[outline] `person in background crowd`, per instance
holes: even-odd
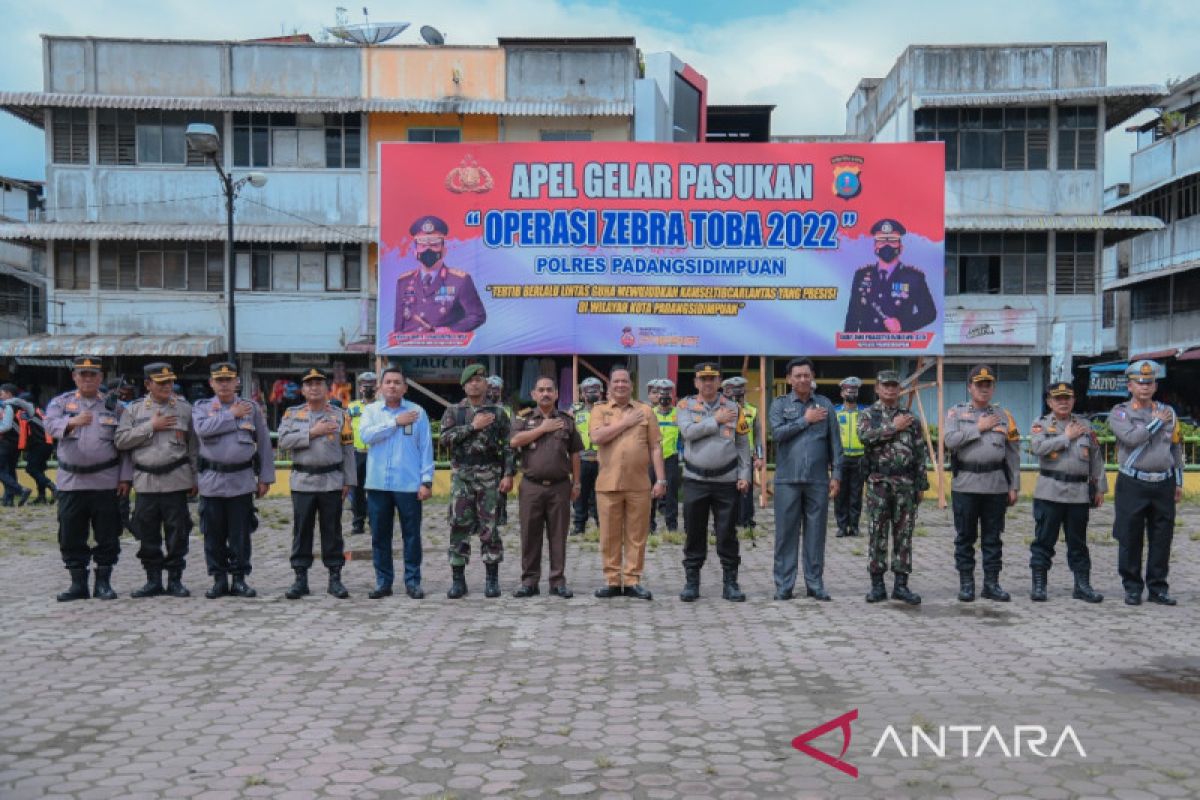
[[[597,377],[589,377],[580,382],[580,393],[581,401],[575,404],[572,408],[576,428],[580,434],[584,449],[581,453],[580,493],[573,505],[573,535],[583,534],[588,516],[599,526],[599,520],[596,502],[595,486],[599,470],[597,451],[590,438],[589,432],[590,416],[594,407],[603,397],[603,384]]]
[[[859,390],[863,381],[852,375],[843,380],[840,385],[843,403],[835,406],[843,453],[842,485],[835,502],[835,515],[838,537],[858,536],[865,478],[863,457],[864,451],[863,443],[859,440],[858,421],[863,408],[858,403]]]
[[[54,440],[45,429],[45,414],[43,410],[34,405],[30,396],[26,395],[20,398],[28,405],[18,410],[17,416],[20,427],[19,444],[25,454],[25,472],[34,481],[36,488],[36,496],[29,502],[35,505],[55,502],[55,485],[47,476],[46,471],[48,462],[54,453]]]
[[[749,428],[747,436],[750,444],[753,459],[751,477],[748,491],[738,495],[737,526],[746,529],[753,529],[755,525],[755,500],[754,496],[755,476],[765,468],[765,454],[757,426],[758,408],[746,399],[747,380],[739,374],[722,381],[722,393],[738,403],[742,410]]]
[[[679,426],[674,394],[675,384],[668,379],[655,379],[648,383],[647,401],[653,409],[661,436],[665,475],[668,482],[666,493],[659,499],[651,504],[650,533],[656,532],[655,509],[661,511],[668,533],[675,533],[678,529],[679,493],[681,482]]]
[[[358,398],[348,404],[347,410],[351,418],[354,442],[357,484],[350,491],[352,518],[350,534],[355,535],[364,533],[368,510],[367,496],[365,491],[368,454],[368,447],[361,437],[361,429],[362,419],[366,406],[375,401],[377,390],[377,375],[373,372],[363,372],[358,377]]]
[[[28,404],[15,397],[19,387],[9,383],[0,385],[0,483],[4,488],[3,506],[10,507],[14,505],[24,506],[32,493],[30,489],[23,487],[17,479],[16,472],[20,450],[20,425],[18,413],[24,411]]]

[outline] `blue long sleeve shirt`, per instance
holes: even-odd
[[[369,446],[365,489],[399,492],[417,492],[422,484],[432,484],[434,473],[434,452],[429,418],[421,407],[403,399],[397,408],[389,408],[383,400],[369,404],[364,409],[360,427],[360,438]],[[414,410],[418,412],[418,419],[410,426],[398,427],[394,419],[401,413]]]

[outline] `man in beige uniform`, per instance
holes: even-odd
[[[306,575],[313,562],[312,550],[315,526],[319,519],[322,562],[329,572],[328,593],[339,599],[346,599],[349,595],[340,578],[345,559],[341,523],[342,503],[350,488],[358,484],[352,424],[348,412],[328,403],[328,375],[313,367],[302,377],[302,389],[307,403],[287,409],[278,431],[278,448],[292,452],[293,465],[290,480],[294,517],[291,563],[297,578],[284,595],[289,599],[297,599],[310,594]]]
[[[661,447],[661,437],[656,418],[650,406],[632,399],[632,378],[627,368],[615,367],[610,374],[609,400],[593,407],[589,423],[589,439],[597,446],[600,469],[596,484],[597,505],[600,519],[600,535],[606,585],[596,590],[595,597],[607,598],[623,595],[652,600],[652,594],[639,584],[643,570],[651,499],[663,496],[667,486]],[[649,469],[652,463],[656,483],[650,487]]]
[[[126,406],[113,439],[118,450],[130,451],[134,470],[133,486],[136,493],[136,507],[131,521],[140,543],[138,555],[146,571],[147,583],[130,594],[136,598],[166,594],[185,598],[191,594],[182,583],[192,526],[187,497],[196,495],[196,462],[198,443],[193,427],[191,405],[173,394],[174,374],[169,364],[159,362],[146,365],[144,372],[147,396]],[[161,575],[164,567],[169,575],[165,591]],[[162,552],[165,537],[166,557]]]

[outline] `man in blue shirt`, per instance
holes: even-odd
[[[421,527],[422,511],[421,502],[431,497],[434,472],[433,445],[429,420],[422,407],[403,399],[407,386],[401,367],[391,365],[382,372],[380,388],[382,399],[365,407],[360,428],[361,439],[369,446],[366,482],[368,513],[372,534],[373,563],[376,574],[376,589],[367,595],[374,600],[392,595],[394,575],[392,551],[394,516],[399,513],[403,543],[404,579],[407,594],[414,599],[423,599],[420,569],[422,560]]]

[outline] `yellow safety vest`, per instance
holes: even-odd
[[[748,402],[744,402],[743,413],[749,426],[748,440],[752,455],[755,451],[755,443],[757,408]]]
[[[661,435],[661,443],[664,460],[677,454],[680,432],[677,420],[677,409],[673,407],[668,414],[664,415],[655,410]]]
[[[360,428],[363,413],[367,404],[360,400],[357,400],[350,403],[347,408],[351,421],[353,436],[353,443],[356,451],[363,452],[368,450],[367,444],[361,439]]]
[[[590,411],[585,405],[579,404],[572,409],[575,421],[575,426],[582,440],[583,447],[584,451],[595,451],[591,443],[588,429],[589,425]]]
[[[836,416],[839,424],[841,443],[844,455],[852,457],[862,456],[865,450],[858,436],[857,426],[861,408],[855,405],[851,411],[843,404],[835,407]]]

